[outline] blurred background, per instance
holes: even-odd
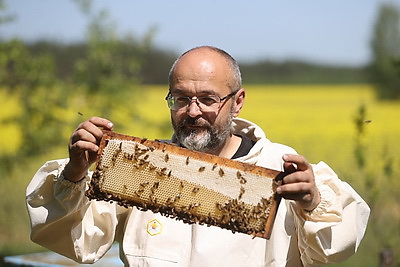
[[[114,122],[116,131],[140,137],[167,139],[173,134],[169,121],[169,112],[163,99],[168,89],[167,78],[170,66],[179,54],[195,46],[208,45],[220,47],[237,59],[241,68],[244,85],[248,93],[243,117],[252,120],[264,128],[270,140],[291,145],[312,162],[325,161],[332,166],[341,178],[352,185],[371,206],[372,212],[368,230],[358,252],[348,260],[336,266],[379,266],[384,260],[388,266],[400,266],[400,209],[399,204],[400,146],[398,140],[400,132],[400,1],[369,0],[303,1],[276,2],[257,0],[248,2],[213,0],[195,1],[49,0],[0,0],[0,206],[0,257],[46,251],[29,240],[29,224],[24,201],[26,187],[38,168],[48,160],[68,157],[67,147],[69,136],[79,123],[93,116],[107,117]]]

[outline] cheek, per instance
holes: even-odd
[[[219,113],[215,115],[215,123],[220,125],[221,124],[225,124],[229,117],[231,112],[231,106],[225,105],[219,112]]]
[[[182,112],[171,111],[170,116],[171,116],[171,120],[174,126],[175,125],[177,124],[185,118],[185,114],[186,113]]]

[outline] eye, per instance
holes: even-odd
[[[175,102],[180,105],[183,104],[184,104],[188,103],[188,99],[189,101],[188,97],[180,96],[175,96],[177,97],[173,97],[175,98]]]
[[[219,102],[219,98],[218,100],[217,97],[213,96],[202,96],[204,97],[199,97],[198,100],[203,104],[207,106],[210,106],[214,104]]]

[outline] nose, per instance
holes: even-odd
[[[193,118],[198,116],[202,113],[198,104],[197,99],[196,101],[195,99],[191,101],[188,106],[187,111],[188,116],[193,117]]]

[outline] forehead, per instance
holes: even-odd
[[[170,78],[170,87],[171,91],[189,92],[198,93],[208,93],[213,94],[229,92],[229,82],[232,76],[227,60],[217,53],[213,51],[193,51],[181,57],[175,65]]]

